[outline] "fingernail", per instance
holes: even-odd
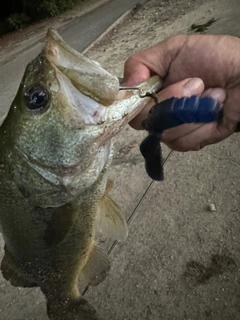
[[[198,78],[193,78],[188,81],[188,82],[184,84],[183,88],[183,92],[185,96],[190,96],[196,93],[200,93],[199,92],[195,92],[200,88],[198,87],[202,86],[202,89],[204,85],[202,79]]]
[[[216,100],[217,100],[221,103],[223,103],[226,98],[226,91],[222,88],[211,88],[207,90],[201,95],[203,96],[207,96],[211,97]]]

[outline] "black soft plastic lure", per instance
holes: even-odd
[[[153,180],[162,181],[164,178],[162,152],[160,142],[163,131],[186,123],[208,123],[220,120],[222,116],[221,110],[219,102],[209,97],[191,96],[193,97],[176,98],[174,97],[161,102],[153,106],[150,111],[147,118],[142,123],[143,128],[147,130],[150,134],[143,141],[140,146],[140,150],[145,160],[145,165],[147,173]]]

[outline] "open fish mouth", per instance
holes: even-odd
[[[49,28],[44,49],[44,56],[54,67],[56,71],[56,76],[59,82],[62,96],[66,97],[71,107],[71,118],[76,120],[70,124],[80,129],[86,125],[95,125],[104,122],[107,107],[113,104],[117,97],[119,92],[119,81],[117,77],[112,75],[105,70],[98,64],[92,61],[68,45],[55,30]],[[67,112],[60,110],[64,112],[64,118],[68,117]]]
[[[59,92],[62,92],[61,100],[67,101],[69,106],[67,111],[65,106],[61,103],[60,111],[67,122],[75,128],[80,129],[87,125],[96,125],[104,123],[108,117],[114,115],[113,118],[116,119],[116,114],[120,114],[120,118],[129,113],[129,109],[130,97],[135,95],[137,98],[137,104],[142,105],[138,101],[147,96],[146,94],[142,96],[138,93],[143,89],[145,93],[145,84],[151,92],[157,92],[162,84],[157,76],[139,85],[139,92],[133,89],[130,93],[119,91],[126,88],[120,87],[119,79],[105,70],[97,63],[89,59],[68,45],[55,30],[49,29],[46,39],[46,43],[43,52],[44,56],[56,71],[56,76],[60,86]],[[128,108],[122,113],[119,108],[125,109]],[[132,116],[130,111],[130,115],[127,120]],[[126,104],[123,102],[125,100]]]
[[[119,91],[119,81],[117,77],[112,75],[105,70],[98,64],[92,61],[68,45],[55,30],[49,28],[45,48],[45,57],[58,68],[61,72],[67,76],[78,90],[83,94],[89,97],[104,106],[110,106],[115,101]]]

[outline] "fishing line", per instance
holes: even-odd
[[[150,184],[148,186],[142,196],[138,202],[136,206],[127,220],[127,224],[128,226],[136,215],[137,212],[143,201],[146,197],[152,188],[155,182],[155,180],[151,180]],[[115,240],[107,252],[108,256],[109,255],[112,253],[118,242],[119,241]],[[166,164],[170,157],[173,152],[173,150],[171,150],[168,154],[166,158],[165,158],[163,162],[163,166]],[[82,295],[85,295],[89,288],[89,286],[87,286],[82,293]]]

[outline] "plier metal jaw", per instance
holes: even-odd
[[[153,76],[154,77],[151,77],[153,86],[151,83],[142,82],[137,85],[131,86],[127,86],[121,85],[123,79],[121,78],[119,78],[119,84],[120,82],[119,91],[137,91],[140,98],[150,97],[153,98],[154,102],[158,104],[157,93],[161,90],[162,86],[162,81],[159,76]]]

